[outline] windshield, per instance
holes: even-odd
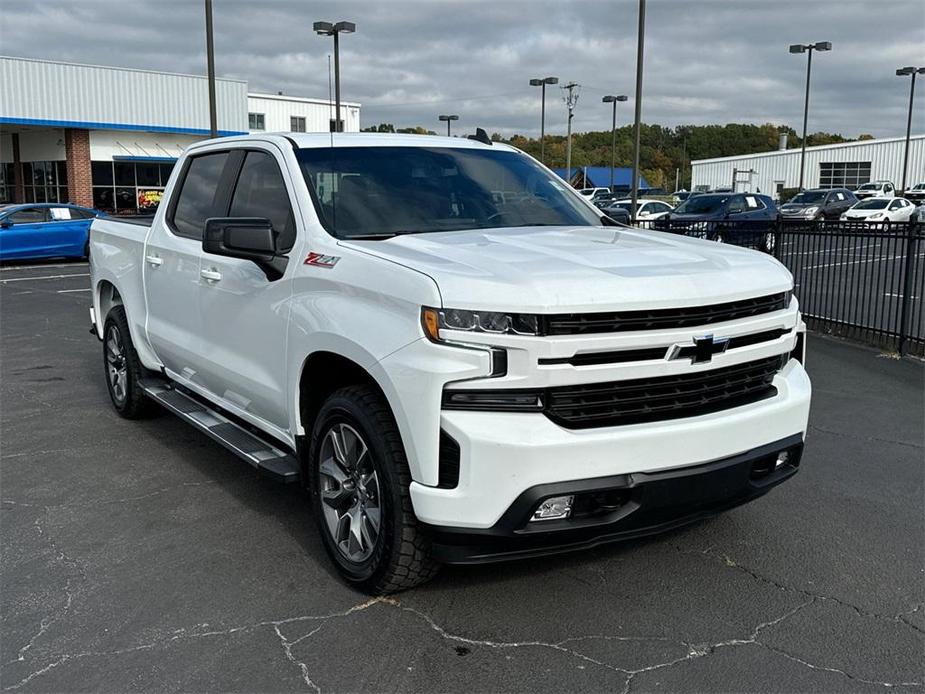
[[[682,214],[706,214],[719,211],[729,197],[728,195],[699,195],[689,198],[683,202],[675,209],[675,213]]]
[[[868,190],[877,190],[881,187],[877,184],[869,183],[867,184],[863,184],[857,189],[861,191]]]
[[[807,204],[821,202],[825,197],[826,193],[821,191],[816,191],[812,192],[803,192],[798,194],[791,199],[791,204]]]
[[[884,209],[892,200],[885,198],[872,198],[860,202],[855,205],[853,209]]]
[[[925,190],[925,182],[921,183],[919,183],[914,186],[912,190]]]
[[[300,148],[297,155],[304,176],[318,203],[318,212],[326,228],[338,238],[349,238],[485,228],[532,226],[599,226],[603,222],[592,209],[567,190],[568,184],[545,170],[531,158],[518,152],[480,149],[395,146],[391,147]]]

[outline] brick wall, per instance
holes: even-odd
[[[65,147],[67,164],[68,192],[69,202],[88,207],[93,207],[89,130],[79,129],[65,129]]]

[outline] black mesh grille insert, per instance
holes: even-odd
[[[713,305],[682,308],[578,314],[556,314],[544,316],[544,332],[548,335],[586,334],[694,327],[755,316],[787,308],[789,296],[786,292],[766,296]]]
[[[550,419],[567,428],[584,428],[608,426],[691,417],[749,404],[776,394],[776,389],[772,385],[773,376],[786,364],[788,354],[732,366],[682,375],[553,388],[547,390],[545,412]]]
[[[439,458],[438,487],[448,489],[456,488],[458,486],[460,470],[460,448],[458,443],[450,436],[445,431],[441,429],[439,443]]]

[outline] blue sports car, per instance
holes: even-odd
[[[34,259],[60,257],[87,257],[89,249],[88,241],[90,225],[93,219],[104,214],[95,210],[69,204],[46,203],[0,204],[0,261],[15,259]]]

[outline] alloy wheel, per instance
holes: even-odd
[[[382,520],[380,501],[381,497],[378,476],[368,447],[358,432],[347,423],[336,423],[328,430],[320,447],[319,486],[323,514],[328,532],[339,552],[349,561],[359,563],[365,561],[372,555],[379,537]]]
[[[127,364],[123,340],[119,330],[115,325],[110,325],[106,337],[106,357],[108,378],[113,395],[117,402],[121,403],[125,401],[127,390]]]

